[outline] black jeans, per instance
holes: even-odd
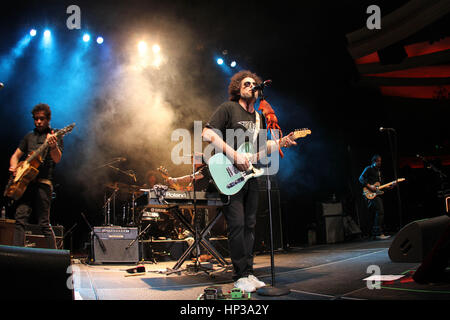
[[[255,237],[255,232],[256,218],[258,206],[259,194],[258,184],[256,179],[252,177],[238,193],[230,197],[230,203],[222,208],[223,210],[227,225],[228,242],[233,268],[233,280],[235,281],[242,277],[253,274],[253,252]]]
[[[15,216],[15,228],[13,244],[15,246],[25,246],[25,225],[27,224],[32,213],[36,215],[38,224],[41,228],[41,232],[45,237],[48,244],[48,248],[56,249],[56,245],[55,236],[50,224],[51,187],[46,184],[34,182],[31,182],[24,194],[18,201]]]
[[[368,201],[369,217],[369,221],[371,228],[371,236],[377,236],[383,234],[384,215],[384,211],[383,200],[378,196],[371,200],[366,200]]]

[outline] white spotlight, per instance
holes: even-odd
[[[152,50],[155,54],[156,53],[160,52],[160,46],[156,44],[152,46]]]
[[[36,36],[37,32],[36,29],[32,29],[30,30],[30,34],[32,37]]]
[[[101,37],[97,37],[97,40],[96,40],[98,44],[102,44],[104,41],[105,40]]]
[[[140,54],[145,54],[147,51],[147,46],[146,42],[142,41],[141,40],[138,44],[138,49]]]
[[[232,61],[230,65],[232,68],[236,67],[237,64],[236,61]]]

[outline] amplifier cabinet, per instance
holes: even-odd
[[[12,246],[13,242],[15,224],[15,220],[7,219],[0,219],[0,245],[5,245]]]
[[[50,248],[47,240],[43,234],[39,225],[33,224],[25,224],[25,246],[35,248]],[[63,241],[64,233],[64,227],[60,225],[52,226],[51,227],[54,233],[56,242],[57,249],[63,249],[64,245]]]
[[[114,226],[106,226],[102,227],[93,227],[96,236],[91,232],[92,252],[91,260],[96,263],[137,263],[139,260],[139,252],[138,248],[139,242],[137,239],[129,248],[130,243],[138,237],[138,228]],[[104,246],[103,249],[98,240],[97,236],[100,238]]]

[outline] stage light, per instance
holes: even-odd
[[[45,38],[49,38],[51,35],[50,29],[49,31],[48,29],[44,31],[44,36]]]
[[[141,40],[138,44],[138,49],[140,54],[145,54],[147,51],[147,46],[146,42],[142,41]]]
[[[90,41],[90,35],[88,34],[84,34],[83,37],[83,41],[86,42]]]
[[[30,35],[33,37],[36,36],[37,32],[35,29],[31,29],[30,31]]]
[[[236,67],[237,64],[236,61],[232,61],[230,65],[232,68]]]
[[[156,44],[152,46],[152,50],[155,54],[156,53],[160,52],[160,48],[159,45]]]
[[[97,40],[96,40],[98,44],[102,44],[104,41],[105,40],[101,37],[97,37]]]
[[[222,58],[218,58],[217,60],[217,64],[222,65],[224,62]]]

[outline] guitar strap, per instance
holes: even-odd
[[[253,143],[254,147],[256,145],[256,141],[260,130],[260,117],[259,113],[255,110],[255,127],[253,139]]]

